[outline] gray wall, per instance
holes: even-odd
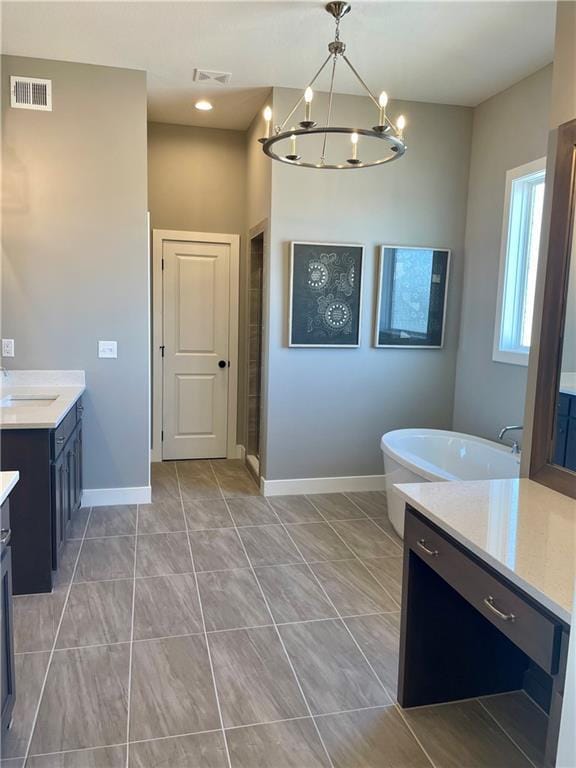
[[[383,473],[379,437],[390,428],[415,426],[447,428],[451,427],[462,274],[465,212],[471,132],[472,111],[467,108],[404,102],[391,105],[391,113],[405,112],[408,120],[406,157],[389,166],[341,173],[291,168],[275,162],[272,166],[272,198],[269,278],[268,403],[266,479],[377,474]],[[287,343],[289,241],[294,240],[365,243],[361,348],[355,349],[288,349]],[[393,350],[372,348],[372,340],[376,295],[377,245],[383,243],[444,247],[452,249],[452,271],[448,301],[446,342],[443,350]],[[363,97],[337,96],[334,123],[357,116],[360,124],[372,124],[376,116],[374,106]],[[296,93],[290,90],[274,89],[274,111],[277,116],[288,112]]]
[[[3,57],[2,78],[3,114],[3,185],[2,335],[15,339],[16,358],[3,360],[3,365],[20,369],[85,369],[87,378],[85,401],[85,487],[90,488],[145,486],[149,481],[149,390],[146,118],[146,81],[144,72],[17,57]],[[13,74],[53,79],[53,113],[9,108],[9,76]],[[97,359],[97,339],[117,339],[118,360]]]
[[[160,123],[148,123],[148,197],[152,228],[235,234],[243,233],[245,222],[245,179],[245,132],[193,127]]]
[[[456,379],[453,426],[455,430],[494,439],[502,425],[523,424],[523,418],[528,367],[492,361],[506,171],[544,156],[547,150],[548,120],[552,73],[551,65],[503,92],[486,101],[474,110],[474,116],[467,212],[465,249],[466,259],[462,306],[462,315]]]

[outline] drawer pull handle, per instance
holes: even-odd
[[[504,621],[514,622],[516,617],[511,613],[507,614],[499,610],[495,605],[493,596],[488,596],[483,599],[483,602],[489,610],[497,616]]]
[[[426,544],[426,539],[419,539],[417,542],[418,547],[422,550],[428,555],[432,557],[437,557],[439,554],[438,550],[430,549]]]
[[[8,544],[11,538],[11,530],[9,529],[1,529],[0,532],[0,544],[4,545]]]
[[[64,443],[65,438],[62,436],[57,438],[56,441],[57,444],[61,444]]]

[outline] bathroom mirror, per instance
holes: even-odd
[[[544,307],[540,339],[530,471],[531,478],[576,499],[576,238],[574,234],[574,221],[576,213],[576,119],[559,127],[554,176],[547,263],[544,294]]]

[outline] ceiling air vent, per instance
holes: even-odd
[[[50,80],[26,77],[17,77],[13,76],[10,78],[11,94],[11,107],[18,108],[35,110],[52,111],[52,81]]]
[[[231,78],[231,74],[232,73],[199,69],[197,68],[194,72],[194,82],[214,83],[222,85],[228,84]]]

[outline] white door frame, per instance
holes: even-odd
[[[153,394],[151,462],[162,461],[163,384],[161,347],[163,343],[163,301],[162,258],[164,242],[170,241],[181,242],[205,242],[230,245],[229,321],[229,355],[230,365],[228,372],[227,458],[239,458],[240,454],[236,441],[237,423],[238,355],[239,261],[240,236],[235,234],[227,234],[153,229],[153,281],[152,314],[153,335],[152,364]]]

